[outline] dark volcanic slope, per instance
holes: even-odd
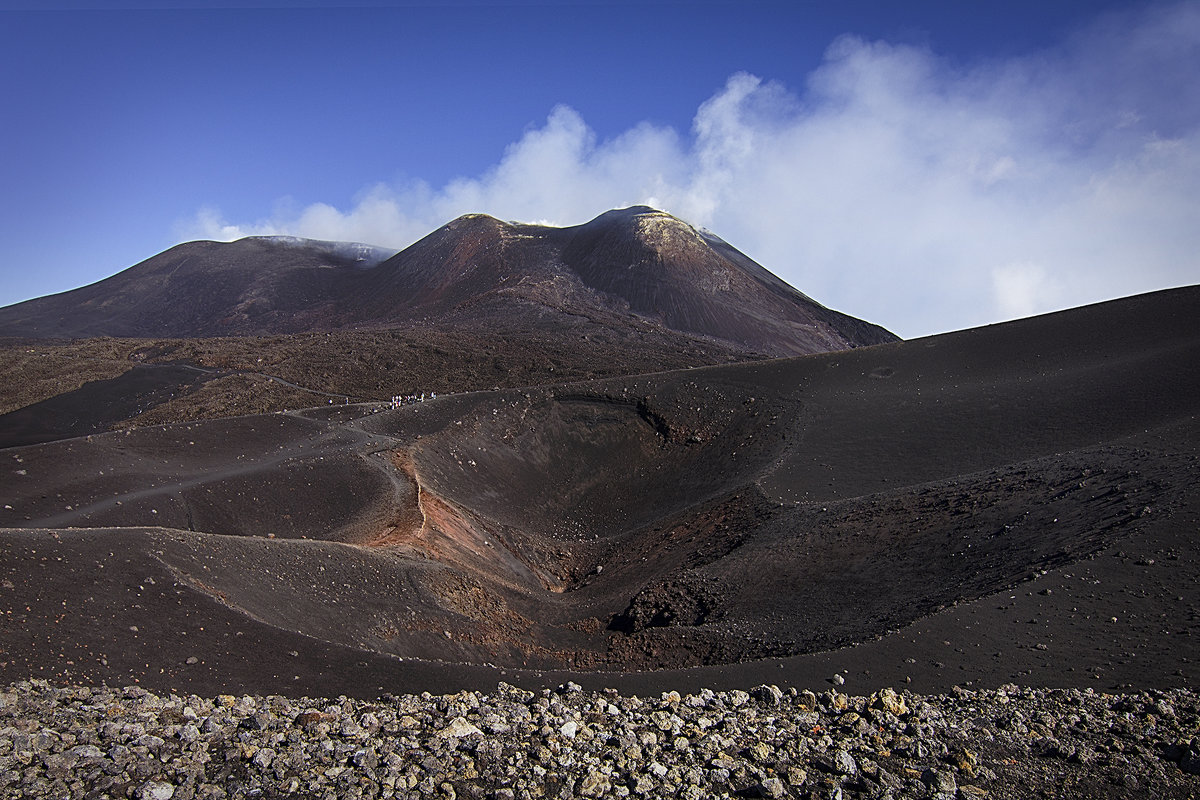
[[[252,237],[229,243],[202,241],[181,244],[102,281],[74,290],[28,301],[0,309],[0,335],[26,337],[182,337],[304,329],[322,321],[324,308],[353,276],[381,262],[392,252],[368,246],[279,237]]]
[[[485,215],[468,215],[450,223],[388,260],[373,248],[276,238],[251,238],[232,243],[196,242],[180,245],[97,284],[0,309],[0,336],[51,337],[196,337],[290,333],[333,329],[390,327],[428,320],[479,327],[495,323],[540,328],[574,318],[643,320],[665,330],[722,341],[768,355],[820,352],[894,340],[890,332],[832,311],[804,296],[722,241],[659,211],[639,207],[609,212],[584,225],[563,229],[503,223]]]
[[[372,286],[362,304],[371,319],[408,307],[412,314],[481,316],[512,315],[631,313],[654,321],[669,329],[719,339],[769,355],[787,355],[837,350],[895,340],[893,335],[879,327],[830,310],[803,295],[715,236],[703,233],[667,214],[643,206],[607,212],[582,226],[560,228],[505,223],[482,214],[461,217],[391,259],[365,277]]]
[[[462,394],[379,414],[357,407],[148,429],[4,451],[0,546],[0,680],[36,675],[211,691],[222,687],[373,694],[379,691],[563,678],[519,670],[669,670],[636,677],[582,676],[584,683],[688,686],[817,680],[843,669],[856,690],[912,678],[916,689],[1011,681],[1055,685],[1190,684],[1200,651],[1200,567],[1193,543],[1200,521],[1197,407],[1200,402],[1200,289],[1194,286],[966,332],[839,353],[530,390]]]
[[[487,327],[423,324],[400,328],[270,336],[175,339],[0,340],[0,371],[7,379],[0,384],[0,448],[135,427],[304,408],[321,403],[388,401],[391,397],[527,386],[763,359],[761,354],[720,342],[616,318],[592,319],[559,315],[552,325]]]

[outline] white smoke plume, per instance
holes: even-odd
[[[552,110],[544,125],[522,135],[486,173],[435,187],[419,182],[369,187],[345,210],[322,204],[248,224],[226,222],[217,210],[204,210],[180,228],[186,237],[230,239],[253,234],[284,234],[403,247],[463,212],[485,212],[504,219],[577,225],[610,208],[645,203],[707,227],[809,295],[833,307],[884,325],[906,337],[972,326],[1200,280],[1200,80],[1200,5],[1189,2],[1108,16],[1050,51],[963,66],[922,48],[843,37],[830,44],[823,63],[802,87],[788,87],[744,73],[736,74],[698,109],[689,133],[642,123],[613,139],[599,140],[581,116],[565,104]]]

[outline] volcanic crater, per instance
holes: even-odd
[[[901,343],[880,329],[824,309],[716,239],[647,209],[632,208],[572,229],[548,229],[466,217],[392,258],[326,269],[351,277],[319,305],[323,321],[349,325],[351,307],[368,330],[331,328],[329,337],[390,335],[375,311],[345,299],[365,285],[384,307],[390,285],[416,309],[456,322],[515,301],[546,334],[583,307],[612,331],[620,314],[654,342],[707,341],[718,364],[499,388],[474,385],[405,403],[330,397],[314,407],[105,430],[0,449],[1,676],[149,685],[187,691],[278,691],[357,695],[574,679],[585,684],[680,688],[824,679],[836,671],[870,684],[911,680],[918,689],[1015,680],[1053,685],[1185,684],[1200,656],[1194,537],[1200,523],[1197,401],[1200,396],[1200,287],[1181,288],[979,329]],[[825,321],[815,340],[778,309],[783,302]],[[137,353],[185,353],[197,340],[138,341]],[[741,313],[724,292],[756,307],[753,323],[724,328]],[[603,352],[618,365],[629,339],[613,339]],[[783,357],[819,340],[842,349]],[[215,369],[181,360],[179,370]],[[723,363],[735,351],[756,359]]]

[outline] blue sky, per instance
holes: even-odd
[[[1200,3],[1194,2],[671,2],[228,2],[214,5],[150,0],[0,2],[0,147],[0,305],[89,284],[186,239],[284,233],[402,247],[462,212],[478,211],[509,219],[576,225],[611,207],[648,202],[718,234],[812,297],[910,338],[1200,280]]]

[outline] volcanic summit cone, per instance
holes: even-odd
[[[260,236],[231,243],[196,242],[180,245],[105,280],[80,289],[0,309],[0,335],[35,337],[185,337],[238,336],[389,327],[434,320],[481,327],[491,324],[563,325],[569,317],[638,318],[658,331],[702,337],[765,355],[787,355],[825,351],[896,340],[888,331],[828,309],[800,293],[721,240],[667,214],[642,206],[607,213],[581,226],[559,228],[502,222],[486,215],[467,215],[451,222],[392,257],[373,247]]]

